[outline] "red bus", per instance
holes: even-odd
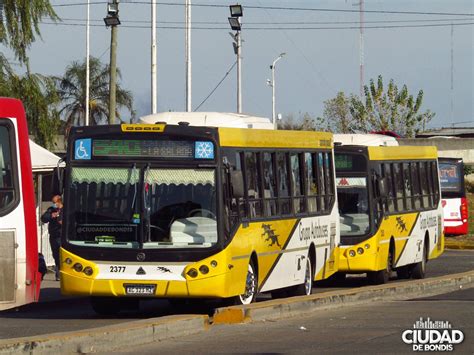
[[[464,169],[463,160],[459,158],[439,158],[439,166],[441,189],[444,220],[444,227],[445,235],[463,235],[468,233],[468,207],[465,190],[464,177]]]
[[[19,100],[7,98],[0,98],[0,311],[37,301],[39,296],[41,277],[38,271],[38,252],[34,193],[28,131],[24,108]]]

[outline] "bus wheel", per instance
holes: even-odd
[[[114,315],[118,314],[121,310],[121,303],[119,298],[113,297],[91,297],[90,299],[91,305],[93,309],[97,314],[104,315]]]
[[[425,276],[426,269],[427,255],[427,245],[425,245],[423,249],[423,253],[422,260],[414,265],[411,272],[413,278],[416,279],[423,279]]]
[[[407,279],[411,278],[412,270],[412,265],[408,265],[401,267],[396,270],[398,279]]]
[[[257,293],[258,281],[258,276],[255,271],[255,268],[252,261],[250,261],[246,278],[245,293],[236,297],[236,303],[240,305],[247,305],[255,301]]]
[[[307,257],[306,260],[306,267],[305,272],[304,281],[302,284],[295,286],[291,288],[290,289],[288,293],[289,296],[298,296],[309,295],[312,293],[313,279],[313,275],[311,261],[309,257]]]
[[[391,248],[390,247],[387,260],[387,264],[385,269],[373,272],[368,273],[368,275],[369,279],[372,284],[384,284],[388,282],[392,272],[393,258],[393,249]]]

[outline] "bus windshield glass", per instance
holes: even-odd
[[[439,165],[440,181],[441,187],[441,191],[444,197],[447,193],[451,197],[463,197],[462,185],[463,179],[462,163],[456,162],[455,161],[449,162],[441,162],[440,160]]]
[[[72,244],[86,246],[114,248],[184,248],[209,247],[217,242],[215,175],[214,169],[156,169],[149,166],[138,168],[134,165],[128,168],[72,167],[71,172],[71,181],[69,202],[73,207],[68,218],[69,222],[68,241]]]
[[[362,236],[368,234],[370,227],[367,181],[366,177],[336,177],[337,193],[339,207],[341,227],[341,237],[348,236]]]

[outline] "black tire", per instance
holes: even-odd
[[[119,313],[122,309],[122,305],[119,298],[113,297],[91,297],[90,302],[93,309],[97,314],[108,316],[115,315]]]
[[[258,291],[258,275],[252,261],[249,262],[248,269],[246,279],[246,286],[244,294],[234,297],[235,304],[240,305],[247,305],[255,302]]]
[[[393,268],[393,248],[390,248],[389,251],[387,261],[387,265],[385,269],[373,272],[369,272],[368,275],[369,279],[372,284],[378,285],[387,283],[389,281]]]
[[[400,279],[410,279],[412,274],[412,265],[407,265],[402,267],[401,267],[396,270],[397,272],[397,278]]]
[[[305,272],[304,281],[302,284],[289,288],[288,292],[288,296],[300,296],[309,295],[312,293],[313,279],[314,278],[313,274],[311,261],[309,257],[306,258],[305,268]]]
[[[426,270],[427,256],[428,252],[427,251],[428,245],[424,245],[423,249],[423,253],[422,260],[419,262],[413,265],[413,267],[411,271],[411,276],[415,279],[423,279],[425,276]]]

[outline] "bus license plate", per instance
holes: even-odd
[[[149,285],[131,284],[127,284],[123,286],[125,286],[125,290],[127,295],[155,295],[156,285]]]

